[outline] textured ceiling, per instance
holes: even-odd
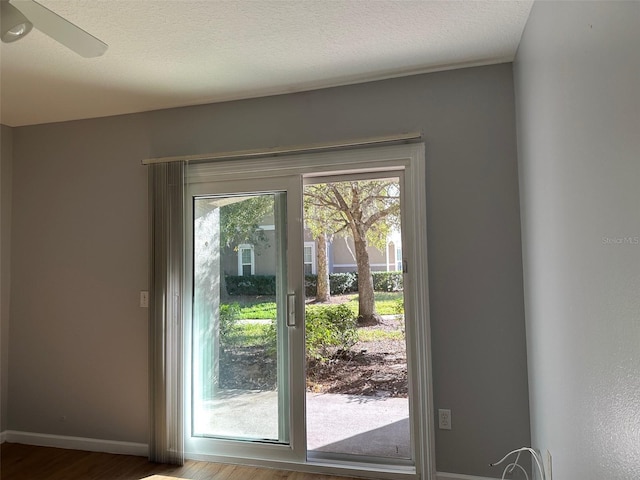
[[[0,123],[15,126],[87,118],[299,91],[422,72],[509,61],[513,59],[533,1],[294,0],[182,1],[148,0],[39,0],[42,4],[106,42],[110,47],[104,56],[90,59],[80,57],[35,29],[24,40],[0,46]]]

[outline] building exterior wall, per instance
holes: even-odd
[[[357,264],[351,252],[355,251],[353,240],[349,237],[336,238],[329,244],[328,253],[329,273],[357,272]],[[264,232],[266,241],[253,245],[254,255],[254,275],[274,275],[276,270],[276,258],[272,251],[275,245],[275,231],[268,230]],[[375,247],[368,247],[371,269],[373,271],[397,271],[396,258],[396,251],[394,243],[390,241],[383,252]],[[238,258],[240,251],[240,246],[223,248],[222,259],[223,272],[227,275],[243,275],[239,269]],[[305,244],[312,243],[311,236],[306,232],[305,237]],[[315,269],[315,260],[313,273],[317,273]],[[318,251],[314,248],[314,254]]]
[[[353,272],[357,271],[357,265],[353,255],[355,255],[355,247],[352,237],[335,238],[331,245],[331,273]],[[369,254],[370,265],[372,271],[387,271],[388,262],[384,251],[382,251],[375,247],[369,246],[367,250]]]

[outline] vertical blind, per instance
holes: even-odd
[[[184,280],[184,186],[185,162],[151,164],[149,172],[151,253],[151,273],[150,286],[151,294],[149,330],[149,360],[150,430],[149,457],[151,461],[182,465],[184,461],[182,386],[183,343],[182,338],[183,310],[181,298]]]

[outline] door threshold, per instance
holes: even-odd
[[[322,456],[315,456],[311,452],[306,464],[307,465],[318,469],[318,473],[337,474],[379,479],[415,479],[419,478],[415,466],[402,463],[384,463],[377,461],[369,461],[362,459],[333,458]]]
[[[360,461],[313,458],[304,462],[267,460],[254,458],[245,458],[193,453],[186,453],[185,458],[192,460],[237,465],[257,467],[311,473],[333,476],[342,476],[376,480],[419,480],[420,476],[417,472],[415,466],[371,463]]]

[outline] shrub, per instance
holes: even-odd
[[[276,319],[272,319],[268,326],[267,331],[266,329],[264,338],[265,346],[265,351],[268,356],[275,360],[277,356],[277,328]]]
[[[275,347],[276,339],[274,326],[272,332],[271,324],[267,324],[240,322],[242,319],[242,307],[237,303],[220,305],[219,340],[221,353],[228,353],[231,349],[239,347],[264,346],[268,353],[275,352]]]
[[[402,272],[398,271],[389,272],[383,271],[381,272],[372,272],[374,288],[375,291],[386,292],[394,292],[403,290],[403,281]]]
[[[374,291],[385,292],[395,292],[403,290],[403,274],[399,271],[390,272],[382,271],[377,272],[372,272]],[[329,275],[330,285],[330,293],[333,295],[339,295],[356,292],[358,291],[358,276],[356,272],[347,272],[345,273],[334,273]],[[317,275],[305,275],[305,293],[307,297],[315,297],[317,293]]]
[[[276,291],[276,279],[275,275],[264,275],[242,276],[237,276],[227,275],[225,278],[227,293],[230,295],[275,295]]]
[[[223,352],[235,344],[240,334],[240,326],[238,323],[240,316],[240,306],[236,303],[231,304],[224,304],[220,305],[220,322],[219,326],[220,338],[220,347]]]
[[[358,291],[357,275],[355,272],[348,272],[344,273],[335,273],[329,275],[330,285],[330,293],[338,295],[354,292]]]
[[[325,363],[329,358],[331,349],[348,350],[358,341],[356,316],[347,305],[333,305],[325,306],[317,305],[306,307],[305,317],[306,327],[306,347],[308,360],[314,359]]]
[[[313,274],[308,274],[310,275],[305,275],[305,295],[308,297],[315,297],[317,294],[317,275]]]
[[[329,275],[330,289],[330,293],[333,295],[341,295],[347,293],[357,292],[358,288],[357,279],[357,274],[354,272],[348,272],[346,273],[334,273]],[[305,295],[308,297],[315,297],[317,294],[317,275],[305,275]]]

